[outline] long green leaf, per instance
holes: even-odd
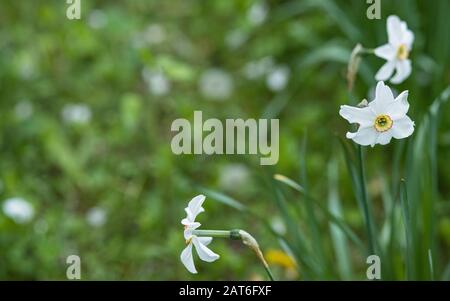
[[[325,216],[331,222],[340,228],[354,244],[362,250],[365,249],[364,245],[358,237],[347,225],[347,224],[333,214],[319,202],[313,197],[308,194],[303,189],[301,185],[297,183],[293,180],[285,176],[276,174],[274,177],[277,180],[287,185],[301,193],[306,197],[311,199],[314,205],[316,205],[319,209]]]

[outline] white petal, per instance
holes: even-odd
[[[183,220],[182,218],[181,224],[185,226],[187,228],[194,228],[192,229],[198,228],[201,224],[198,222],[193,221],[195,222],[193,222],[188,219],[189,218],[184,218]]]
[[[187,217],[191,222],[195,221],[196,216],[202,212],[204,212],[204,207],[203,209],[202,205],[205,200],[205,196],[203,195],[199,195],[195,197],[188,203],[188,207],[185,208],[186,214],[187,212]]]
[[[213,238],[211,237],[197,237],[200,243],[206,246],[210,244]]]
[[[397,139],[402,139],[407,137],[411,135],[414,131],[414,123],[407,115],[403,118],[395,121],[394,122],[392,129],[391,129],[393,137]]]
[[[374,50],[374,54],[379,57],[389,61],[395,59],[397,50],[390,44],[386,44],[379,47],[378,47]]]
[[[388,61],[379,69],[380,70],[376,73],[375,78],[377,81],[384,81],[390,78],[392,75],[394,71],[395,67],[395,61]]]
[[[403,43],[407,46],[408,50],[410,50],[412,49],[412,45],[414,41],[414,35],[412,31],[408,30],[406,30],[403,34],[402,40],[403,38]]]
[[[392,15],[387,18],[387,30],[389,43],[393,45],[393,46],[397,46],[401,43],[402,39],[402,21],[397,17],[399,16]]]
[[[182,252],[180,256],[180,258],[182,262],[189,272],[196,274],[198,272],[197,271],[194,264],[192,250],[192,245],[191,243],[187,245],[187,246]]]
[[[357,132],[353,133],[349,132],[347,132],[346,136],[348,139],[352,139],[355,143],[365,146],[369,145],[374,146],[376,143],[378,135],[378,133],[372,125],[371,127],[369,127],[359,128]]]
[[[188,228],[184,230],[184,239],[187,240],[191,238],[193,236],[192,231],[193,229]]]
[[[372,110],[368,107],[361,108],[349,106],[347,105],[342,105],[339,112],[340,115],[351,123],[357,123],[363,127],[372,125],[376,117]]]
[[[195,221],[195,217],[191,210],[190,211],[189,207],[186,207],[185,209],[186,215],[187,213],[186,221],[190,223],[194,222]]]
[[[218,259],[220,256],[201,243],[198,237],[194,236],[192,239],[192,241],[199,256],[201,260],[208,262],[212,262]]]
[[[381,100],[382,102],[386,102],[386,103],[390,102],[394,100],[394,97],[392,92],[389,86],[385,85],[384,82],[381,81],[377,83],[376,90],[375,99]]]
[[[380,133],[379,134],[377,138],[377,142],[375,143],[378,143],[382,145],[386,145],[387,144],[391,141],[392,135],[393,134],[391,130],[388,130],[388,131]]]
[[[398,84],[404,81],[411,73],[412,68],[411,66],[411,62],[408,58],[407,60],[401,60],[397,61],[396,66],[396,73],[395,75],[390,81],[395,84]]]
[[[394,97],[392,92],[390,88],[381,81],[377,83],[375,95],[375,99],[371,102],[370,101],[369,106],[377,115],[380,114],[384,114],[386,113],[388,104],[389,104],[394,101]]]
[[[408,95],[408,91],[403,91],[402,93],[398,95],[394,101],[390,104],[388,105],[388,109],[386,113],[391,119],[395,121],[395,120],[403,118],[407,113],[409,109],[409,104],[407,99]]]

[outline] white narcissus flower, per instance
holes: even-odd
[[[414,122],[406,115],[409,108],[409,104],[407,100],[408,95],[408,91],[404,91],[394,99],[391,89],[382,82],[378,82],[375,95],[375,99],[369,103],[366,107],[354,107],[346,105],[341,106],[339,114],[351,123],[356,123],[360,125],[358,129],[355,133],[347,132],[346,137],[361,145],[371,145],[372,147],[376,144],[386,145],[390,142],[391,138],[402,139],[411,135],[414,130]]]
[[[388,43],[376,48],[374,52],[376,56],[388,60],[380,69],[375,76],[377,81],[384,81],[390,78],[391,83],[398,84],[404,81],[411,73],[411,62],[408,58],[411,50],[414,39],[414,34],[408,28],[406,22],[400,20],[397,16],[392,15],[387,18],[387,23]],[[396,73],[391,79],[391,77],[395,69]]]
[[[181,261],[185,266],[189,272],[193,273],[197,273],[197,271],[194,264],[192,250],[192,246],[194,246],[201,260],[208,262],[212,262],[218,259],[220,256],[209,249],[207,246],[212,240],[212,237],[199,237],[193,234],[193,230],[197,229],[201,224],[195,221],[196,216],[205,210],[202,205],[205,200],[205,195],[198,195],[191,200],[185,210],[188,216],[181,221],[184,226],[184,237],[186,241],[187,246],[182,252],[180,256]]]

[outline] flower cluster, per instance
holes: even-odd
[[[387,20],[388,43],[377,48],[371,52],[387,61],[375,75],[377,82],[374,100],[369,102],[364,101],[358,106],[341,105],[339,114],[349,122],[358,125],[356,132],[347,132],[346,137],[363,146],[379,144],[384,145],[388,144],[392,138],[401,139],[408,137],[414,132],[414,123],[407,115],[409,109],[408,96],[408,91],[404,91],[395,97],[393,92],[383,81],[390,79],[391,83],[397,84],[403,82],[411,73],[411,63],[409,56],[415,36],[407,27],[406,23],[402,21],[396,16],[389,16]],[[182,262],[189,272],[196,273],[192,251],[194,247],[201,260],[211,263],[221,257],[207,247],[214,237],[227,237],[233,239],[239,239],[246,245],[253,249],[267,271],[269,278],[273,280],[269,267],[255,239],[249,234],[242,230],[233,230],[229,231],[219,230],[197,230],[201,225],[196,219],[197,215],[204,212],[203,204],[206,196],[198,195],[191,200],[185,209],[187,216],[181,222],[184,227],[184,237],[187,245],[179,256]],[[352,54],[349,66],[349,88],[353,85],[354,75],[356,74],[360,53],[366,52],[359,43]],[[288,68],[280,78],[274,78],[274,83],[285,85],[284,81],[278,80],[287,74]]]
[[[378,82],[376,88],[374,100],[361,106],[354,107],[346,105],[341,106],[339,114],[349,122],[357,124],[358,128],[356,132],[347,132],[346,137],[363,146],[379,144],[384,145],[388,144],[392,138],[402,139],[412,135],[414,128],[414,122],[406,115],[409,109],[408,96],[408,91],[404,91],[394,98],[394,94],[391,90],[383,81],[390,78],[390,82],[396,84],[403,82],[411,73],[411,63],[409,56],[414,39],[414,34],[408,29],[407,24],[396,16],[389,16],[387,20],[388,43],[379,47],[374,50],[374,54],[386,60],[387,61],[376,74],[375,78]],[[394,72],[396,70],[395,75],[391,78]]]

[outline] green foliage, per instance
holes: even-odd
[[[446,160],[450,154],[449,90],[450,76],[450,30],[448,23],[449,1],[382,1],[382,20],[367,20],[365,1],[329,0],[266,0],[267,18],[258,25],[248,14],[259,0],[82,1],[82,20],[66,19],[66,1],[2,1],[0,13],[0,207],[10,197],[20,197],[33,204],[34,216],[30,223],[17,223],[0,210],[0,279],[66,279],[66,256],[80,254],[83,279],[195,280],[260,279],[265,277],[259,262],[248,249],[239,244],[216,238],[210,247],[222,257],[212,265],[196,261],[199,274],[189,275],[178,258],[185,244],[180,223],[187,202],[200,192],[208,196],[199,221],[210,229],[244,229],[258,239],[263,250],[280,249],[295,258],[297,273],[293,275],[283,267],[274,266],[275,279],[364,279],[369,241],[381,255],[383,279],[450,279],[450,213],[449,196],[450,166]],[[385,17],[394,13],[408,22],[416,37],[412,54],[413,74],[395,90],[409,90],[410,115],[417,125],[414,135],[404,141],[394,141],[388,146],[364,149],[363,158],[346,140],[338,147],[349,126],[338,115],[339,106],[370,98],[375,84],[374,75],[383,62],[372,56],[363,57],[352,96],[348,94],[345,79],[346,65],[356,42],[370,49],[386,42]],[[280,159],[276,167],[261,166],[255,156],[174,155],[170,148],[170,123],[178,117],[192,120],[194,110],[202,110],[205,118],[280,118]],[[233,80],[230,95],[214,100],[202,90],[202,76],[211,69],[224,71]],[[290,78],[285,88],[275,91],[266,84],[272,66],[288,66]],[[253,67],[266,64],[268,70],[256,75]],[[99,221],[95,208],[105,213],[104,223]],[[367,235],[369,219],[373,224],[373,237]]]

